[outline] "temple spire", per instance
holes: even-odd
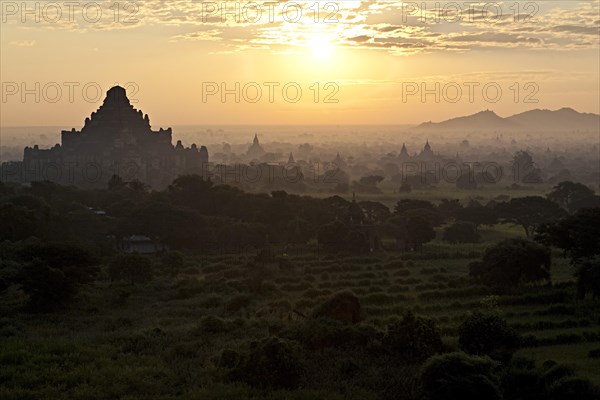
[[[407,149],[405,143],[403,143],[402,148],[400,153],[400,157],[403,158],[409,158],[408,150]]]

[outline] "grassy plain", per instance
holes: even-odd
[[[457,327],[471,311],[483,308],[495,308],[522,334],[530,338],[530,344],[517,354],[531,357],[541,362],[550,359],[569,365],[579,374],[600,384],[600,359],[588,357],[589,351],[600,348],[600,305],[592,302],[575,302],[575,289],[569,264],[556,252],[554,259],[552,285],[518,288],[497,294],[468,280],[466,265],[480,255],[486,245],[502,238],[523,235],[522,230],[515,226],[499,225],[481,230],[485,242],[479,244],[453,246],[434,240],[417,253],[385,253],[362,256],[330,256],[307,251],[288,254],[285,270],[274,264],[255,264],[252,255],[187,256],[185,269],[175,277],[161,272],[157,263],[155,279],[146,284],[111,283],[105,275],[82,291],[79,301],[63,312],[39,315],[20,312],[19,306],[25,300],[21,292],[13,290],[1,298],[0,399],[62,398],[67,399],[160,398],[243,398],[261,395],[255,390],[225,382],[225,370],[218,365],[223,349],[242,349],[251,341],[279,331],[300,321],[329,296],[341,290],[351,289],[361,300],[363,322],[382,329],[408,309],[435,320],[449,346],[457,345]],[[324,388],[323,391],[301,390],[280,396],[292,399],[351,398],[349,393],[341,394]],[[276,391],[268,395],[280,399]]]

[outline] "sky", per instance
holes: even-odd
[[[117,83],[125,87],[135,107],[150,115],[152,126],[240,124],[280,125],[414,124],[432,120],[437,121],[490,109],[503,117],[535,108],[552,109],[571,107],[581,112],[600,113],[600,0],[589,1],[407,2],[398,1],[288,2],[205,2],[193,0],[93,1],[26,2],[1,0],[0,77],[2,84],[0,126],[71,126],[80,129],[85,118],[99,107],[107,90]]]

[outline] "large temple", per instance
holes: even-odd
[[[128,99],[124,88],[117,86],[110,89],[102,105],[85,120],[85,126],[80,130],[62,131],[60,143],[49,149],[41,149],[37,146],[25,148],[23,161],[2,164],[1,180],[23,182],[47,180],[63,184],[90,187],[104,187],[113,175],[118,175],[125,181],[139,180],[155,188],[163,188],[170,184],[178,175],[191,173],[206,175],[208,168],[208,152],[205,146],[199,148],[194,144],[186,149],[179,140],[174,147],[172,143],[172,128],[152,130],[148,116],[135,109]]]

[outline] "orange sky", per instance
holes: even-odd
[[[424,8],[402,1],[324,2],[307,2],[269,4],[257,2],[263,12],[245,2],[205,2],[189,0],[122,2],[106,1],[82,2],[70,9],[61,1],[53,8],[42,2],[28,2],[26,11],[19,2],[2,1],[1,46],[1,126],[59,125],[80,127],[86,117],[100,105],[102,93],[116,83],[126,86],[137,107],[150,115],[154,126],[193,124],[400,124],[439,120],[491,108],[503,116],[534,108],[556,109],[567,106],[586,112],[600,112],[599,1],[517,2],[507,2],[471,4],[460,11],[452,8],[452,2],[439,2],[446,9],[436,10],[432,1]],[[223,100],[222,88],[230,90]],[[227,9],[223,17],[218,10]]]

